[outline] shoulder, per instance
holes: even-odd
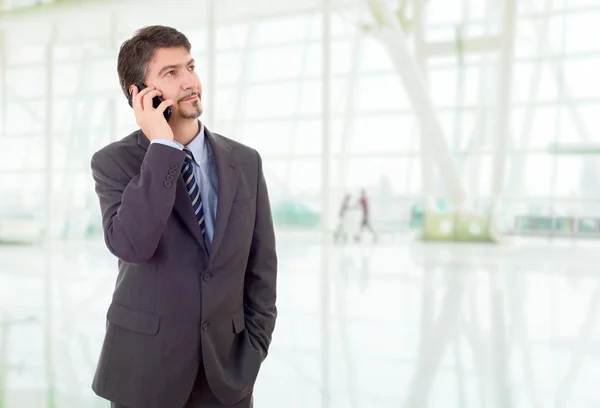
[[[256,150],[249,146],[241,143],[230,138],[224,136],[218,133],[212,132],[211,133],[217,141],[230,147],[231,149],[243,154],[256,154]]]
[[[94,155],[106,155],[110,157],[121,155],[133,149],[138,149],[138,138],[141,132],[140,130],[136,130],[120,140],[112,142],[97,151]]]
[[[142,131],[138,129],[120,140],[112,142],[95,152],[92,157],[91,161],[92,167],[109,163],[123,163],[129,161],[135,160],[136,162],[140,160],[140,153],[143,159],[143,152],[140,152],[140,148],[138,144],[138,139]]]
[[[217,133],[211,132],[216,142],[222,145],[227,146],[231,150],[231,154],[235,157],[240,164],[245,165],[257,166],[261,161],[261,157],[257,150],[249,146],[229,138]]]

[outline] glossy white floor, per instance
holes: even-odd
[[[377,244],[322,247],[315,236],[282,233],[278,235],[280,259],[278,306],[280,313],[271,351],[262,369],[256,391],[256,408],[377,408],[382,407],[439,408],[599,407],[600,397],[597,386],[600,371],[600,265],[598,261],[600,242],[527,240],[500,246],[465,244],[424,244],[405,237]],[[0,246],[0,408],[107,408],[107,403],[93,395],[90,384],[104,329],[106,308],[109,303],[116,274],[116,262],[100,243],[69,243],[44,247]]]

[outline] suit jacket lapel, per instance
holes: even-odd
[[[212,265],[221,243],[223,239],[229,215],[235,195],[239,174],[239,169],[233,154],[232,147],[223,139],[213,134],[205,127],[205,131],[206,139],[209,143],[216,163],[218,179],[218,192],[217,196],[218,200],[214,234],[213,239],[209,265]]]
[[[174,206],[174,210],[182,220],[187,228],[206,252],[206,246],[197,220],[192,207],[190,198],[187,191],[183,178],[181,174],[177,180],[176,195]],[[138,145],[145,150],[147,150],[150,144],[150,142],[140,129],[138,136]]]

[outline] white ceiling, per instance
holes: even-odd
[[[14,30],[20,31],[25,38],[37,39],[44,38],[49,32],[49,27],[53,22],[60,26],[77,24],[83,37],[87,36],[86,30],[98,30],[103,21],[110,21],[111,15],[116,17],[120,32],[124,21],[135,27],[152,24],[179,25],[208,24],[209,0],[194,1],[186,0],[152,0],[90,0],[85,2],[60,3],[50,7],[42,7],[35,9],[10,13],[0,16],[0,29],[10,32]],[[275,17],[281,15],[311,12],[317,12],[322,9],[324,0],[219,0],[214,2],[216,8],[214,11],[217,24],[225,24],[235,21],[242,21],[257,18]],[[367,0],[331,0],[332,8],[337,10],[364,6]],[[57,42],[68,40],[57,38]]]

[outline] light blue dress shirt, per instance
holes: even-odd
[[[186,146],[192,153],[194,158],[193,165],[194,176],[199,184],[205,219],[205,243],[209,252],[211,251],[214,232],[218,200],[217,196],[218,190],[218,175],[216,166],[210,145],[207,141],[205,135],[204,126],[200,121],[200,130],[197,136]],[[154,139],[151,143],[158,143],[182,150],[184,147],[180,142],[163,139]]]

